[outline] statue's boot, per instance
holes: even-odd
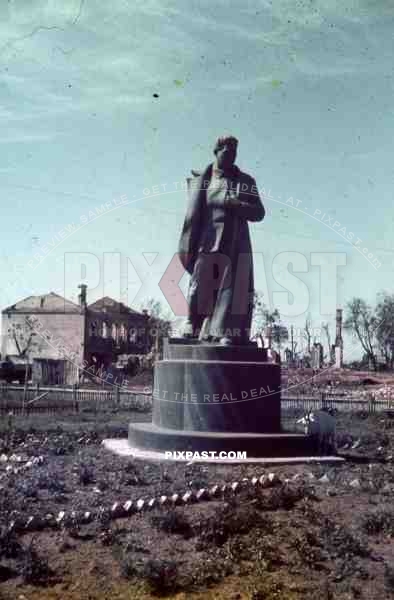
[[[210,321],[209,317],[205,317],[201,327],[201,329],[199,333],[199,340],[202,341],[210,341],[212,337],[210,334]]]
[[[201,335],[200,328],[196,327],[190,320],[188,320],[185,325],[183,332],[183,336],[184,338],[193,339],[199,339]]]

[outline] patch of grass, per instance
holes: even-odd
[[[313,487],[306,485],[289,485],[288,483],[284,483],[279,486],[268,490],[263,490],[259,489],[250,493],[250,498],[255,498],[256,508],[263,511],[288,510],[292,510],[299,501],[313,499],[311,500],[316,500]]]
[[[189,521],[184,512],[176,509],[172,509],[166,513],[152,516],[151,521],[152,526],[167,533],[181,535],[186,539],[191,537],[195,534]]]
[[[64,481],[61,480],[58,473],[45,471],[38,474],[37,481],[37,487],[40,489],[46,489],[54,493],[66,493],[66,487]]]
[[[94,483],[95,479],[94,474],[94,467],[85,463],[81,463],[78,468],[78,483],[84,486],[90,485],[90,484]]]
[[[146,580],[151,592],[158,596],[167,594],[171,592],[175,592],[178,588],[177,580],[178,576],[178,568],[176,562],[160,559],[144,559],[134,560],[129,556],[123,556],[122,567],[122,573],[128,578],[134,578]]]
[[[20,571],[24,583],[35,585],[49,585],[53,576],[53,572],[49,567],[48,563],[45,557],[39,555],[34,546],[34,537],[30,544],[23,551],[23,558],[22,558]]]
[[[178,568],[176,562],[160,559],[149,559],[144,566],[144,578],[148,583],[152,591],[153,592],[159,595],[163,595],[176,590],[177,586]]]
[[[39,496],[38,490],[35,484],[31,481],[18,481],[15,485],[15,489],[21,494],[27,498],[31,500],[38,500]]]
[[[329,553],[331,557],[348,558],[351,556],[368,557],[371,553],[366,540],[355,531],[339,525],[327,518],[325,518],[321,526],[320,534],[322,537],[323,546]]]
[[[320,571],[325,570],[324,564],[323,564],[327,557],[322,548],[322,544],[317,535],[312,531],[310,530],[305,532],[301,531],[290,541],[292,549],[299,555],[300,559],[314,569]]]
[[[263,530],[267,533],[272,531],[272,523],[253,506],[250,503],[243,506],[229,504],[219,508],[214,516],[207,519],[199,524],[199,530],[200,534],[199,538],[198,549],[203,549],[211,547],[212,545],[221,546],[232,536],[239,534],[247,534],[251,529],[256,528]]]
[[[0,531],[0,558],[4,558],[11,559],[18,558],[21,554],[23,550],[22,546],[18,540],[16,536],[15,532],[11,531],[6,527]]]
[[[394,567],[386,564],[385,567],[385,585],[388,590],[392,592],[394,592]]]
[[[362,518],[361,525],[363,531],[369,535],[376,535],[380,533],[387,535],[394,536],[394,509],[383,509],[379,508],[375,510],[365,513]]]

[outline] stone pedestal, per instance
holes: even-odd
[[[244,451],[253,456],[290,456],[314,453],[310,438],[302,434],[286,433],[281,430],[280,383],[280,365],[267,361],[266,350],[252,344],[245,346],[223,346],[179,339],[165,345],[163,359],[155,364],[153,399],[153,419],[151,424],[129,424],[129,445],[141,448],[163,451],[167,450],[218,451]]]

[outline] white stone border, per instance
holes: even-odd
[[[216,484],[208,488],[202,488],[197,491],[189,490],[181,494],[175,493],[153,497],[148,499],[140,498],[136,500],[129,499],[123,502],[115,501],[110,508],[101,507],[95,511],[69,511],[61,510],[56,514],[50,513],[25,517],[21,513],[13,512],[13,518],[8,527],[8,531],[22,533],[52,528],[63,528],[88,524],[94,521],[101,522],[109,521],[120,518],[125,518],[138,513],[145,512],[157,507],[171,508],[177,506],[184,506],[203,501],[208,501],[212,499],[224,499],[235,494],[240,490],[250,486],[254,489],[263,488],[271,488],[281,484],[290,483],[290,479],[281,480],[276,473],[270,472],[262,475],[222,484]],[[249,462],[265,461],[274,464],[288,464],[298,462],[346,462],[342,457],[295,457],[287,459],[261,459],[249,459]],[[209,462],[234,463],[237,461],[208,459],[200,462]],[[103,440],[103,445],[108,448],[108,443],[115,440]],[[123,442],[127,444],[127,440],[116,440]],[[163,455],[155,452],[161,456],[160,460],[163,460]],[[129,456],[135,456],[129,452]]]

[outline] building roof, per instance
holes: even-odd
[[[51,291],[50,293],[41,295],[30,296],[2,310],[2,315],[10,312],[15,313],[80,313],[81,311],[79,305]]]
[[[136,316],[144,317],[144,314],[133,309],[127,306],[123,303],[115,300],[107,296],[106,296],[88,305],[88,310],[99,313],[104,313],[115,314],[123,313]]]

